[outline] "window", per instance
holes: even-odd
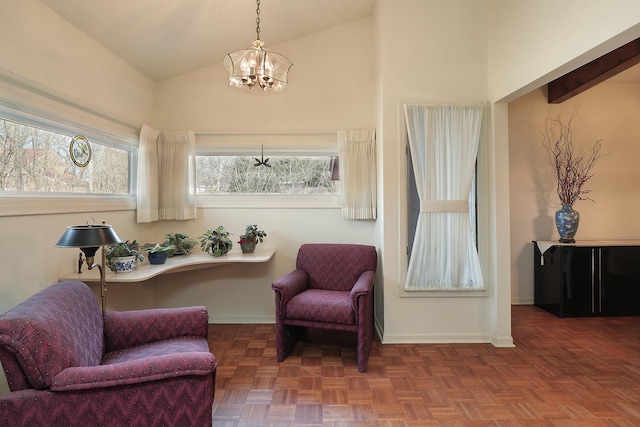
[[[332,180],[333,155],[273,155],[260,157],[250,156],[219,155],[196,156],[197,184],[197,193],[203,195],[340,195],[340,186],[338,180]]]
[[[412,163],[411,152],[407,146],[407,156],[408,208],[408,245],[407,252],[409,261],[412,252],[420,207],[420,201],[416,185],[415,176]],[[470,223],[474,245],[477,249],[478,233],[477,200],[477,165],[475,166],[469,198],[469,215]]]
[[[91,141],[92,157],[87,167],[76,167],[69,154],[69,145],[73,136],[67,135],[12,121],[0,119],[0,189],[4,192],[101,194],[128,195],[130,191],[131,152],[125,150],[111,147]]]
[[[476,227],[475,191],[470,191],[474,180],[478,147],[481,137],[484,105],[479,103],[466,105],[460,104],[407,104],[403,106],[416,186],[409,185],[410,191],[416,191],[419,199],[419,209],[412,249],[403,290],[409,292],[438,291],[468,291],[482,293],[485,289],[477,248]]]

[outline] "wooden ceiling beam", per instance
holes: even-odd
[[[617,74],[639,63],[640,63],[640,38],[594,60],[575,70],[547,84],[547,89],[548,103],[560,103],[565,101]]]

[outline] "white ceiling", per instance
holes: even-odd
[[[221,63],[227,53],[248,47],[256,35],[256,0],[38,0],[152,80],[159,81],[213,64]],[[372,15],[376,0],[262,0],[261,5],[261,38],[265,43],[266,48],[297,38]],[[640,83],[640,64],[611,78],[608,82],[627,83]]]
[[[159,81],[216,63],[221,63],[227,53],[248,47],[256,37],[256,0],[39,0],[45,5],[84,32],[152,80]],[[263,0],[260,7],[260,38],[267,48],[277,44],[373,15],[375,0]]]

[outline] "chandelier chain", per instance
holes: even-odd
[[[257,4],[256,11],[256,28],[257,40],[260,40],[260,0],[257,0],[256,3]]]

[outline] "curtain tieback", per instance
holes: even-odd
[[[469,208],[469,200],[420,200],[420,212],[468,212]]]

